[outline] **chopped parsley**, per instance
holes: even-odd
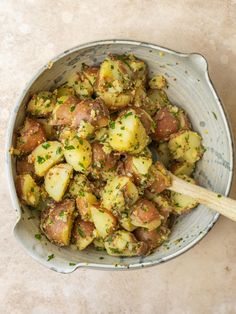
[[[126,113],[124,116],[124,118],[126,118],[134,114],[130,111],[131,112]]]
[[[35,234],[35,238],[40,241],[42,237],[42,235],[40,234]]]
[[[217,120],[218,119],[216,113],[212,111],[212,113],[215,119]]]
[[[69,262],[69,266],[75,266],[76,264],[77,263]]]
[[[47,261],[49,261],[55,257],[54,254],[50,254],[52,255],[49,255]]]
[[[72,145],[69,145],[64,147],[66,150],[72,150],[76,148]]]
[[[115,129],[115,121],[111,121],[109,124],[109,126],[111,129]]]
[[[40,156],[37,156],[37,160],[38,164],[43,164],[45,162],[45,158]]]
[[[59,154],[61,154],[62,150],[61,146],[60,148],[59,146],[56,151],[57,156]]]
[[[74,105],[70,107],[70,112],[73,112],[75,110],[76,106]]]
[[[42,146],[44,149],[48,149],[50,146],[50,144],[46,142],[47,143],[42,144]]]
[[[77,230],[79,234],[82,238],[85,238],[86,236],[83,230],[82,230],[78,225]]]

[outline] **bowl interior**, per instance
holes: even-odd
[[[169,86],[167,93],[172,102],[186,110],[195,130],[201,134],[206,151],[203,158],[198,164],[195,175],[199,184],[224,195],[229,192],[232,174],[232,144],[229,130],[223,110],[208,77],[206,60],[199,54],[180,54],[163,48],[148,44],[125,41],[105,41],[81,46],[70,51],[64,53],[40,71],[25,90],[13,114],[10,126],[9,139],[9,146],[11,146],[13,138],[12,131],[18,128],[24,118],[25,105],[33,93],[42,90],[52,89],[67,81],[68,75],[80,68],[83,62],[89,65],[99,64],[109,53],[132,53],[147,62],[150,75],[157,74],[162,74],[167,77]],[[14,229],[15,234],[29,254],[46,266],[61,272],[69,272],[79,266],[83,265],[96,267],[117,268],[146,266],[156,264],[174,257],[185,251],[199,241],[213,225],[219,215],[201,205],[190,213],[180,217],[176,222],[169,240],[155,252],[149,256],[145,257],[119,258],[109,256],[92,248],[81,252],[66,248],[59,248],[49,242],[44,238],[40,241],[33,236],[39,232],[37,216],[26,208],[21,209],[13,185],[12,188],[12,198],[20,217]],[[11,173],[10,185],[12,184],[15,176],[15,161],[8,155],[8,167]],[[47,262],[48,256],[54,253],[54,258]]]

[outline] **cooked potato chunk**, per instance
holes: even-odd
[[[99,237],[105,238],[112,233],[113,233],[116,228],[117,224],[117,220],[116,219],[111,212],[103,208],[96,206],[91,206],[91,208],[90,208],[92,220],[96,228]]]
[[[180,175],[184,175],[191,176],[195,168],[195,164],[191,164],[187,162],[183,161],[184,162],[176,162],[172,163],[170,167],[170,171],[175,175],[177,176]]]
[[[166,87],[167,87],[167,82],[164,76],[160,75],[156,75],[158,76],[154,76],[149,82],[149,85],[151,89],[162,89]]]
[[[164,167],[160,162],[156,162],[155,165],[152,166],[150,170],[150,178],[151,184],[148,188],[149,191],[153,193],[160,193],[170,186],[171,184],[171,180],[169,175],[167,171]]]
[[[63,152],[61,143],[57,141],[50,141],[40,144],[38,147],[37,146],[29,157],[30,161],[34,162],[35,172],[40,177],[44,176],[49,169],[56,164],[62,161],[63,157]]]
[[[53,91],[53,93],[56,97],[57,99],[64,96],[75,96],[75,91],[73,87],[69,86],[68,86],[65,84],[57,88]]]
[[[91,192],[91,188],[92,184],[87,178],[84,174],[78,173],[80,174],[76,174],[73,179],[70,183],[69,190],[69,194],[70,194],[72,198],[76,198],[78,195],[82,194],[86,191],[87,191]]]
[[[145,129],[147,134],[153,133],[155,129],[155,124],[152,118],[151,117],[144,109],[140,108],[134,108],[134,110],[136,114],[140,120]]]
[[[106,178],[108,173],[108,172],[113,173],[116,167],[117,163],[117,156],[115,156],[113,152],[109,153],[106,152],[106,148],[104,151],[104,145],[98,142],[99,141],[95,141],[91,144],[92,148],[92,158],[91,173],[94,178]]]
[[[158,195],[154,193],[155,194],[150,193],[149,191],[145,191],[145,197],[147,198],[156,204],[159,212],[161,216],[162,224],[166,224],[167,221],[170,215],[173,211],[173,206],[171,200],[165,195],[158,194]]]
[[[27,106],[27,111],[30,112],[31,115],[39,117],[44,117],[50,115],[53,110],[55,106],[55,98],[53,94],[53,93],[46,91],[42,91],[37,94],[33,95]]]
[[[174,212],[179,215],[187,212],[198,205],[198,202],[194,199],[188,196],[186,196],[182,194],[174,192],[171,191],[171,199],[173,204]],[[188,182],[193,183],[191,184],[196,184],[195,180],[191,178],[186,175],[179,175],[179,177]]]
[[[49,124],[58,126],[62,125],[71,126],[73,118],[74,118],[74,112],[76,108],[79,101],[75,96],[63,96],[59,98],[58,97],[57,102],[55,108],[52,113],[52,117]]]
[[[78,96],[81,97],[90,97],[93,93],[94,90],[93,87],[87,77],[84,76],[83,73],[79,72],[74,72],[76,73],[72,73],[68,78],[68,86],[73,87],[73,88]]]
[[[90,99],[86,99],[79,102],[79,103],[75,110],[73,114],[72,127],[78,128],[82,128],[81,123],[86,122],[91,124],[94,128],[94,129],[98,129],[107,126],[109,121],[109,113],[107,107],[106,107],[101,99],[95,99],[97,100]]]
[[[19,135],[17,138],[17,148],[21,153],[25,154],[30,153],[40,144],[46,140],[46,134],[44,129],[42,125],[38,122],[32,119],[28,118],[27,117],[21,130],[20,129]]]
[[[146,243],[142,242],[138,242],[134,235],[131,233],[127,231],[123,230],[118,230],[110,236],[105,239],[105,247],[108,254],[112,256],[139,256],[144,255],[147,253],[148,247]]]
[[[133,225],[131,221],[131,218],[129,217],[123,217],[119,219],[119,222],[122,227],[126,230],[131,232],[135,230],[138,227],[134,225]]]
[[[41,222],[40,226],[42,231],[50,241],[60,246],[68,246],[70,242],[71,234],[73,223],[75,217],[74,212],[75,207],[74,205],[74,201],[69,199],[65,199],[59,203],[56,203],[42,212],[41,218]]]
[[[177,133],[172,135],[171,137],[168,145],[171,153],[174,159],[181,161],[185,161],[192,164],[199,160],[203,155],[204,151],[204,147],[202,145],[202,140],[201,136],[197,134],[198,133],[191,131],[187,130],[185,131],[181,131]]]
[[[141,152],[145,148],[148,143],[149,139],[143,126],[140,120],[136,114],[134,110],[127,110],[119,117],[114,121],[111,122],[109,126],[109,143],[113,149],[122,152],[128,152],[134,154]]]
[[[138,59],[133,55],[129,55],[129,57],[127,61],[129,65],[133,72],[133,77],[135,81],[140,80],[142,81],[143,85],[146,83],[148,71],[146,63],[142,60]]]
[[[77,218],[74,224],[72,234],[72,243],[76,245],[76,247],[80,250],[84,250],[88,245],[92,243],[96,235],[96,232],[94,224],[90,222],[81,220],[80,218]]]
[[[98,237],[93,240],[93,244],[96,250],[101,251],[105,250],[105,248],[104,239],[100,237]]]
[[[49,119],[43,118],[37,118],[37,120],[36,121],[40,123],[42,126],[45,132],[47,140],[53,140],[57,139],[58,136],[56,131],[55,127],[49,124]]]
[[[165,106],[170,105],[170,103],[166,93],[162,90],[155,89],[151,89],[147,91],[147,98],[142,107],[152,116],[154,116],[158,110]]]
[[[65,141],[63,149],[65,158],[68,164],[69,163],[73,167],[75,171],[83,172],[87,172],[86,171],[90,165],[92,160],[92,154],[91,147],[88,141],[85,139],[74,137],[73,139],[69,139]]]
[[[176,107],[170,106],[172,107],[165,107],[159,110],[153,118],[156,126],[155,128],[155,132],[151,135],[154,140],[160,141],[164,141],[169,140],[171,134],[178,132],[179,128],[179,121],[176,115],[177,112],[172,108],[178,108]]]
[[[98,94],[103,100],[109,109],[119,109],[124,107],[131,103],[132,97],[131,91],[132,85],[132,80],[133,75],[131,67],[127,61],[126,57],[120,56],[112,56],[101,64],[98,77],[97,82],[96,90]]]
[[[156,148],[157,154],[158,156],[158,160],[167,168],[168,168],[171,160],[171,156],[168,145],[168,142],[165,142],[158,144]]]
[[[56,165],[50,169],[47,173],[45,177],[45,188],[50,197],[52,197],[55,201],[60,202],[69,184],[73,171],[73,167],[70,165],[65,163],[61,163],[61,164]]]
[[[86,191],[81,190],[79,193],[79,194],[76,199],[76,203],[78,211],[82,219],[86,221],[91,221],[91,207],[94,205],[98,204],[98,201],[96,197],[93,193]]]
[[[161,217],[156,206],[156,204],[149,200],[144,198],[140,198],[132,207],[130,216],[132,224],[138,227],[144,227],[148,229],[148,230],[152,230],[160,226],[161,222]]]
[[[40,188],[39,188],[30,174],[23,174],[16,177],[16,187],[17,193],[21,201],[25,204],[34,207],[38,205],[40,197]]]
[[[136,237],[139,241],[142,241],[148,244],[149,248],[151,251],[156,248],[160,246],[164,241],[166,241],[170,233],[170,231],[167,227],[163,226],[161,226],[156,229],[152,230],[149,230],[145,228],[140,228],[136,229],[134,233]]]
[[[125,176],[117,176],[112,179],[108,181],[104,189],[101,194],[102,194],[102,206],[107,209],[111,211],[115,214],[118,215],[128,207],[135,203],[137,200],[139,195],[138,194],[138,190],[129,177]]]
[[[35,172],[34,171],[34,165],[28,161],[28,157],[25,157],[21,159],[17,159],[16,164],[16,171],[18,175],[25,174],[31,174],[29,175],[34,176]]]
[[[134,180],[135,184],[140,185],[146,185],[148,181],[149,173],[150,168],[152,164],[152,159],[151,155],[148,153],[146,154],[142,154],[135,156],[128,156],[126,160],[124,162],[125,173],[127,176],[131,176]]]

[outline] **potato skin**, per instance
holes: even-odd
[[[31,174],[29,175],[33,176],[35,175],[34,166],[32,163],[29,163],[28,158],[29,157],[25,157],[21,159],[17,159],[16,164],[16,171],[18,175],[25,174]]]
[[[164,226],[162,226],[158,228],[153,230],[149,230],[145,228],[137,228],[134,232],[134,233],[136,237],[139,241],[142,241],[148,244],[149,248],[151,251],[156,248],[160,246],[165,240],[167,240],[169,233],[170,235],[170,230],[166,227]]]
[[[167,171],[164,167],[160,162],[156,162],[155,165],[152,166],[150,171],[150,175],[151,179],[150,178],[151,183],[148,189],[151,193],[161,193],[171,185],[171,180],[169,175]]]
[[[154,132],[155,123],[154,122],[150,115],[143,109],[141,108],[134,108],[135,111],[141,122],[145,129],[147,134],[149,135],[149,134]]]
[[[141,156],[136,156],[128,155],[123,164],[124,170],[125,175],[126,175],[133,178],[135,184],[138,185],[147,186],[148,184],[149,170],[152,164],[152,160],[151,156],[145,156],[139,155]],[[136,167],[137,161],[142,167],[142,169],[138,169],[137,165]]]
[[[75,216],[74,215],[74,210],[75,208],[74,201],[70,199],[66,199],[58,203],[55,203],[50,207],[43,211],[41,217],[41,222],[40,226],[42,231],[50,241],[54,243],[59,246],[68,246],[70,242],[72,227]]]
[[[165,108],[160,109],[156,114],[153,119],[156,124],[155,130],[152,136],[153,139],[159,141],[164,141],[169,140],[171,134],[178,132],[179,128],[179,121],[173,113],[165,107]]]
[[[77,196],[76,201],[76,205],[79,213],[81,217],[84,221],[91,221],[91,206],[93,205],[97,205],[98,203],[98,201],[96,197],[93,193],[81,190],[80,194]]]
[[[104,104],[102,100],[98,99],[95,100],[91,99],[85,99],[85,100],[80,101],[73,114],[72,124],[73,125],[71,126],[76,128],[80,126],[81,121],[89,122],[95,129],[95,130],[107,126],[109,121],[109,112],[107,108]]]
[[[96,178],[102,178],[104,173],[107,172],[114,170],[117,164],[117,156],[115,156],[113,152],[109,153],[106,153],[103,148],[104,147],[100,142],[96,141],[91,144],[92,150],[92,160],[91,171],[92,175]]]
[[[50,125],[61,126],[59,125],[71,126],[74,117],[74,113],[76,109],[77,105],[79,101],[75,96],[63,96],[59,98],[58,97],[57,101],[55,109],[54,109],[52,114],[52,118],[50,121]]]
[[[19,137],[17,139],[17,148],[20,152],[24,154],[28,154],[32,152],[37,146],[45,141],[46,141],[46,134],[42,125],[38,122],[32,119],[28,118],[26,118],[23,128],[20,131]]]
[[[145,255],[148,251],[148,245],[144,242],[138,242],[134,235],[130,232],[123,230],[118,230],[111,235],[105,239],[105,247],[108,254],[108,255],[115,256],[140,256]]]
[[[144,198],[140,198],[132,207],[130,216],[132,224],[136,226],[142,226],[147,228],[148,229],[152,230],[158,227],[161,223],[161,218],[156,206],[155,203]]]
[[[75,220],[72,232],[72,243],[76,245],[79,250],[83,250],[84,249],[90,244],[91,244],[95,237],[96,232],[94,224],[91,222],[81,220],[79,217]]]
[[[33,207],[35,207],[38,205],[40,197],[40,189],[37,185],[32,177],[28,174],[17,175],[15,185],[16,183],[16,189],[18,196],[23,204],[29,205]]]

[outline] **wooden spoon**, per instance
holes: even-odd
[[[172,181],[172,185],[168,189],[172,191],[180,193],[184,195],[189,196],[197,200],[199,204],[203,204],[230,219],[236,222],[236,200],[231,199],[214,192],[208,190],[204,188],[197,185],[192,184],[181,179],[177,177],[171,173],[169,173],[171,177]]]

